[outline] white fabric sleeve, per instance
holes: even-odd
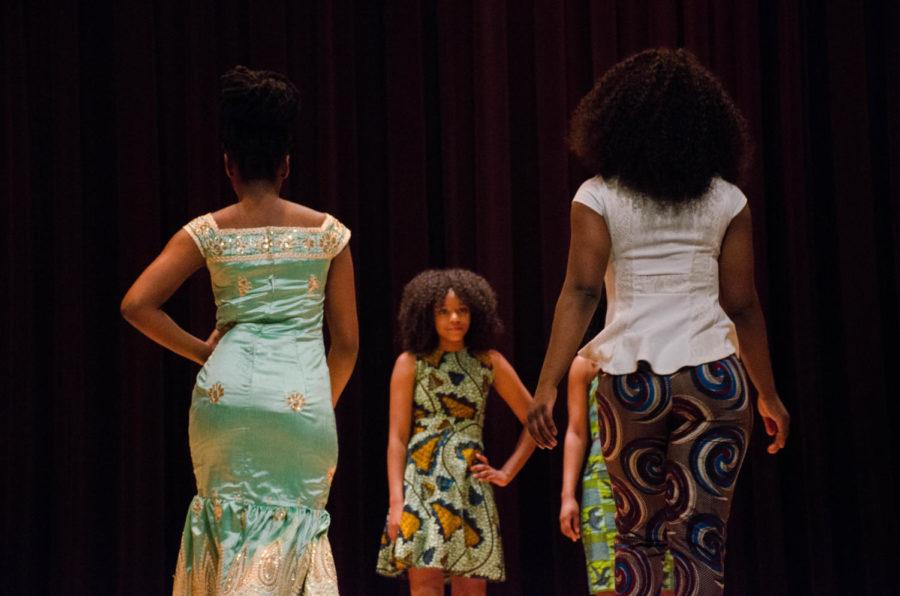
[[[573,202],[581,203],[605,218],[607,217],[607,211],[605,199],[606,190],[605,185],[599,177],[594,177],[587,180],[580,186],[573,199]]]
[[[729,208],[731,220],[732,219],[737,216],[743,209],[747,205],[748,201],[743,192],[737,186],[733,185],[731,187],[731,192],[728,194],[730,203]]]

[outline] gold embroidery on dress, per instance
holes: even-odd
[[[243,239],[242,235],[239,234],[235,236],[233,247],[235,251],[240,254],[243,254],[245,250],[249,249],[249,245]]]
[[[213,511],[215,519],[218,523],[220,521],[222,514],[222,507],[220,502],[217,497],[213,497]]]
[[[247,545],[231,561],[220,585],[224,565],[222,547],[212,542],[194,543],[195,553],[200,555],[198,564],[188,569],[184,544],[179,552],[173,586],[173,595],[179,596],[189,593],[193,595],[240,594],[266,594],[316,596],[338,596],[336,572],[327,534],[318,539],[308,543],[299,557],[293,547],[283,554],[281,539],[257,550],[250,561]]]
[[[280,522],[285,520],[286,516],[286,511],[283,507],[279,507],[275,512],[273,516],[274,520]]]
[[[219,383],[215,383],[207,390],[207,394],[210,402],[214,404],[218,404],[224,394],[224,390],[223,386]]]
[[[203,506],[202,502],[199,498],[195,498],[191,506],[192,510],[195,515],[199,515],[203,510]]]
[[[301,243],[301,246],[307,250],[312,250],[317,245],[314,239],[310,237],[306,237]]]
[[[237,285],[240,296],[244,296],[249,293],[252,288],[252,283],[244,276],[238,276],[237,281]]]
[[[290,407],[293,411],[298,412],[302,409],[305,404],[305,397],[301,393],[297,392],[291,392],[287,397],[287,402]]]
[[[320,288],[320,284],[318,279],[316,275],[311,274],[308,279],[308,293],[317,292]]]
[[[319,540],[313,542],[307,547],[305,555],[309,552],[309,567],[303,586],[303,596],[338,596],[337,576],[331,549],[327,535],[323,535]]]
[[[328,254],[333,254],[337,248],[339,243],[339,239],[338,234],[334,231],[328,231],[320,238],[320,246],[323,253]]]
[[[272,244],[271,240],[268,235],[263,235],[258,241],[258,248],[259,252],[264,253],[270,253],[271,251]]]
[[[226,594],[230,592],[236,587],[239,580],[244,575],[245,571],[248,547],[246,546],[236,555],[229,568],[223,585],[223,589]]]

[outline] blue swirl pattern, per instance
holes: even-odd
[[[745,435],[739,428],[732,426],[718,426],[704,433],[693,443],[690,454],[690,464],[694,481],[709,493],[717,497],[722,496],[724,491],[732,488],[736,480],[742,461],[745,450]]]
[[[639,419],[643,422],[653,422],[665,414],[671,400],[670,382],[668,377],[656,375],[649,370],[640,370],[634,373],[614,377],[613,386],[615,396],[625,409],[639,415]]]

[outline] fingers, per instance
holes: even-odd
[[[399,532],[399,524],[388,524],[387,532],[389,537],[392,542],[395,541]]]
[[[580,539],[580,525],[578,522],[574,513],[569,513],[567,514],[563,514],[560,519],[560,529],[563,534],[572,541],[576,541]]]
[[[785,447],[789,432],[789,419],[785,416],[777,420],[766,418],[767,433],[769,428],[769,422],[771,422],[775,432],[769,432],[770,436],[774,434],[774,439],[767,449],[768,453],[775,454]]]
[[[546,407],[542,407],[529,414],[528,424],[529,432],[539,447],[543,449],[550,449],[556,446],[556,428],[552,418]]]

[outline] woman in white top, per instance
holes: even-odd
[[[677,594],[720,594],[724,587],[725,530],[735,483],[749,441],[753,415],[745,369],[758,392],[757,407],[773,440],[767,451],[773,454],[785,446],[790,419],[777,393],[772,374],[764,320],[754,283],[751,217],[745,196],[735,185],[747,157],[746,123],[718,81],[686,50],[646,50],[612,67],[582,100],[572,120],[571,146],[595,175],[577,191],[571,210],[571,240],[566,277],[556,308],[550,340],[529,418],[529,430],[540,447],[551,448],[557,444],[552,412],[560,383],[597,306],[604,283],[608,302],[605,329],[578,353],[599,366],[598,407],[603,453],[612,480],[616,509],[616,591],[620,594],[655,594],[660,589],[664,551],[672,551]]]

